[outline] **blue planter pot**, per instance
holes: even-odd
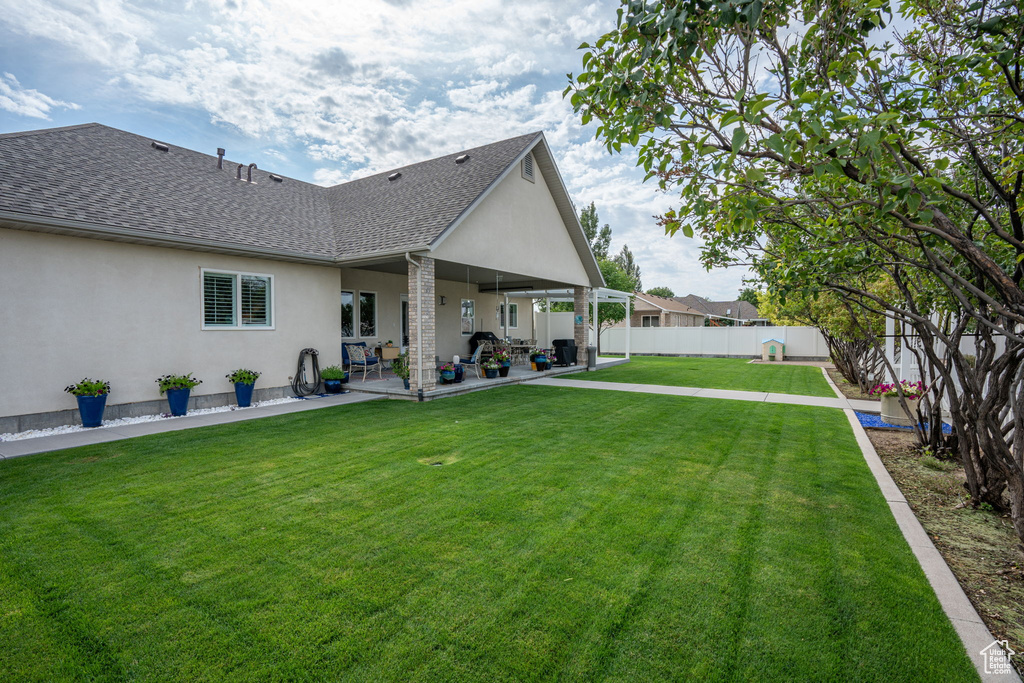
[[[166,392],[168,402],[172,416],[182,416],[186,415],[188,408],[188,403],[190,395],[190,389],[168,389]]]
[[[454,383],[455,372],[441,372],[441,377],[444,383]]]
[[[254,384],[239,383],[235,383],[234,386],[235,387],[236,399],[238,407],[249,407],[251,404],[254,388]]]
[[[461,364],[455,365],[454,382],[457,383],[461,383],[464,378],[464,368]]]
[[[538,371],[542,371],[546,369],[547,365],[547,360],[546,356],[536,356],[535,361],[536,367]]]
[[[489,379],[493,379],[498,377],[499,370],[497,368],[493,369],[486,369],[486,367],[484,371],[485,373],[485,377]]]
[[[325,389],[326,392],[332,394],[340,394],[343,390],[343,379],[327,379],[323,380]]]
[[[96,396],[76,396],[77,400],[83,427],[92,428],[101,426],[107,395],[107,394]]]
[[[403,379],[403,385],[405,390],[410,390],[410,383],[409,379],[405,378],[407,379]]]

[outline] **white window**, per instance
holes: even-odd
[[[461,304],[461,329],[462,335],[467,336],[472,335],[475,330],[475,305],[474,300],[462,299]]]
[[[355,295],[353,291],[342,290],[341,293],[341,336],[344,338],[355,338]]]
[[[518,328],[518,303],[510,303],[508,306],[508,328]],[[503,302],[500,306],[500,327],[504,329],[506,326],[506,312],[505,305]]]
[[[227,271],[210,271],[201,268],[203,290],[202,295],[202,329],[274,329],[273,312],[273,276]]]
[[[641,319],[642,324],[640,325],[643,327],[660,327],[660,317],[656,315],[643,315]]]
[[[377,316],[376,293],[359,291],[359,336],[363,338],[372,338],[377,336]]]

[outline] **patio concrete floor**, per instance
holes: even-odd
[[[477,376],[475,370],[467,370],[464,380],[456,384],[444,385],[438,384],[434,390],[424,393],[423,400],[432,400],[501,386],[526,382],[562,374],[586,371],[586,365],[560,367],[556,366],[551,369],[543,372],[532,370],[529,365],[515,365],[510,368],[509,377],[490,379]],[[418,392],[411,390],[405,390],[402,380],[386,369],[381,380],[371,374],[363,381],[361,375],[357,377],[355,373],[350,374],[350,381],[344,386],[354,393],[383,395],[391,398],[409,400],[418,400]],[[625,358],[609,357],[599,357],[597,361],[598,370],[628,362]]]

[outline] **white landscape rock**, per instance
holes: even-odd
[[[241,410],[249,410],[253,408],[296,402],[303,399],[287,397],[253,403],[250,407],[244,408],[233,405],[210,408],[189,410],[186,416],[175,417],[168,414],[162,414],[123,418],[112,420],[104,420],[99,428],[86,428],[80,425],[71,425],[12,433],[6,433],[0,434],[0,442],[13,441],[85,431],[92,429],[100,429],[149,422],[180,419],[186,417]]]

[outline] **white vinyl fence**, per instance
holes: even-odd
[[[549,313],[537,311],[534,315],[536,316],[536,330],[538,345],[544,348],[551,348],[553,339],[574,339],[574,314],[570,312],[555,312]],[[547,327],[550,318],[550,331]]]
[[[827,360],[829,355],[826,343],[817,328],[811,327],[679,327],[637,328],[630,328],[630,353],[693,356],[738,357],[761,357],[761,341],[767,338],[781,339],[785,346],[786,358]],[[621,354],[626,352],[626,328],[613,328],[604,331],[601,336],[601,352]]]

